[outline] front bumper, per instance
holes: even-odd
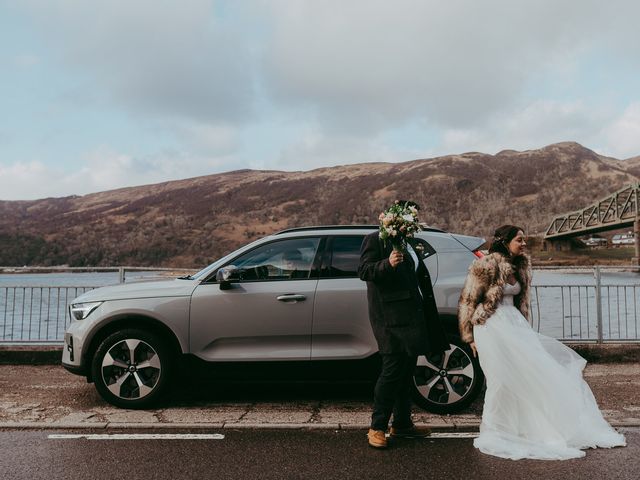
[[[61,362],[63,367],[72,373],[85,376],[89,374],[89,367],[86,363],[83,353],[85,340],[86,342],[86,329],[88,325],[85,321],[72,321],[65,333]]]
[[[88,377],[88,370],[83,367],[76,366],[67,364],[63,362],[62,361],[62,366],[68,371],[71,373],[76,375]]]
[[[64,336],[64,342],[62,354],[62,366],[72,373],[80,375],[84,375],[84,368],[81,364],[80,359],[80,353],[74,345],[77,341],[74,342],[74,338],[72,333],[66,332]]]
[[[82,358],[81,353],[81,344],[78,337],[75,337],[72,332],[66,331],[64,338],[64,344],[61,364],[66,370],[73,374],[87,377],[87,381],[90,381],[90,371],[89,366],[81,361]]]

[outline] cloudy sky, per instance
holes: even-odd
[[[622,159],[640,154],[640,1],[590,0],[262,0],[0,0],[0,199],[28,199],[79,194],[240,169],[306,170],[324,166],[374,161],[396,162],[469,151],[492,153],[505,149],[530,149],[561,141],[576,141],[604,155]]]

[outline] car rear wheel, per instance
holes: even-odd
[[[134,409],[147,408],[158,400],[163,394],[169,384],[171,367],[171,358],[170,351],[161,337],[153,333],[136,329],[127,329],[111,334],[101,342],[94,355],[92,363],[92,374],[97,390],[104,400],[118,407]]]
[[[466,344],[458,340],[453,340],[450,344],[450,348],[443,354],[418,357],[413,386],[413,394],[415,402],[427,411],[440,414],[455,413],[469,406],[480,392],[484,383],[484,376],[477,359]]]

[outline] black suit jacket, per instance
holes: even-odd
[[[416,271],[411,255],[405,253],[403,262],[393,269],[388,258],[392,250],[390,242],[385,246],[376,232],[366,236],[361,247],[358,273],[360,278],[367,282],[367,290],[370,322],[381,353],[405,353],[412,356],[442,352],[448,348],[449,344],[440,321],[428,270],[421,258]]]

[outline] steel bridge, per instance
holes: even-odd
[[[635,234],[636,258],[640,257],[640,183],[628,185],[628,186],[580,210],[555,217],[546,231],[544,239],[550,241],[564,240],[574,237],[633,226]]]

